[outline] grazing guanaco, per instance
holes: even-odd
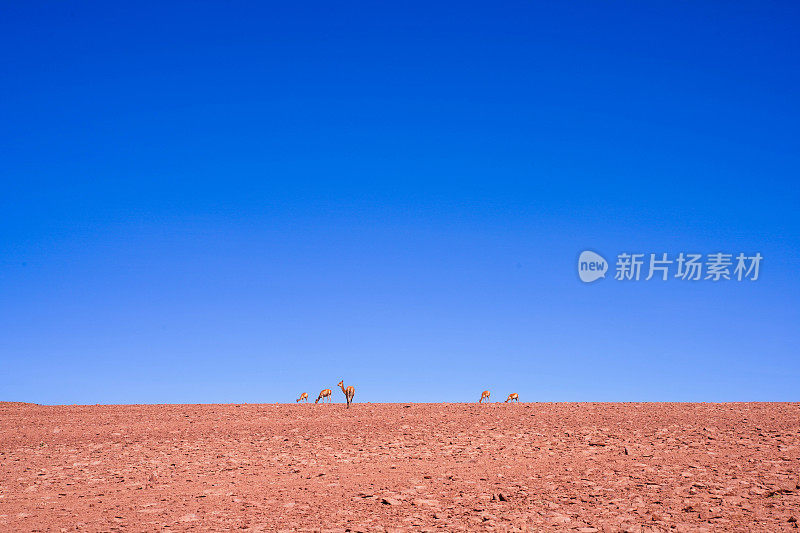
[[[489,401],[490,393],[491,392],[487,390],[483,391],[483,392],[479,401],[479,403],[482,403],[485,398],[488,403]]]
[[[354,396],[355,391],[353,386],[344,387],[343,380],[338,383],[338,384],[345,396],[347,401],[347,408],[349,408]]]
[[[511,401],[515,401],[519,402],[519,398],[517,393],[511,393],[505,401],[505,403],[507,403]]]
[[[302,402],[306,402],[307,404],[308,398],[308,394],[305,392],[304,391],[296,401],[296,403]]]
[[[321,398],[322,399],[324,404],[324,399],[327,398],[330,404],[332,396],[332,390],[330,389],[323,389],[320,393],[318,397],[315,401],[315,404],[319,402]]]

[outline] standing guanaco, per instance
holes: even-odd
[[[479,401],[479,403],[482,403],[485,398],[488,403],[489,401],[490,393],[491,392],[487,390],[483,391],[483,392]]]
[[[343,380],[338,383],[338,384],[345,396],[347,401],[347,408],[349,408],[354,396],[355,391],[353,386],[344,387]]]
[[[323,389],[320,393],[318,397],[315,401],[315,404],[319,402],[321,398],[322,399],[324,404],[324,399],[327,398],[330,404],[332,397],[332,390],[330,389]]]
[[[505,401],[505,403],[507,403],[511,401],[515,401],[519,402],[519,398],[517,393],[511,393]]]
[[[308,398],[308,394],[305,392],[304,391],[296,401],[296,403],[302,402],[306,402],[307,404]]]

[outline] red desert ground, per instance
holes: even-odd
[[[354,404],[348,411],[343,404],[254,405],[42,406],[0,402],[0,531],[220,530],[393,531],[406,530],[601,531],[795,531],[800,519],[800,405],[784,403],[693,404],[687,403]]]

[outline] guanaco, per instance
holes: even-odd
[[[348,386],[346,389],[342,379],[338,384],[345,396],[347,401],[347,408],[349,408],[355,394],[355,390],[353,386]]]
[[[519,402],[519,398],[517,393],[511,393],[505,401],[505,403],[507,403],[511,401],[515,401]]]
[[[324,399],[327,398],[330,404],[332,396],[332,390],[330,389],[323,389],[320,393],[318,397],[315,401],[315,404],[319,402],[321,398],[322,399],[324,404]]]
[[[308,398],[308,394],[305,392],[304,391],[296,401],[296,403],[302,402],[306,402],[307,404]]]
[[[491,391],[486,390],[485,392],[484,390],[479,401],[479,403],[482,403],[485,398],[487,402],[489,402],[490,392]]]

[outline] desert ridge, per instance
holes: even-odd
[[[9,531],[65,528],[83,530],[190,528],[273,530],[317,529],[377,531],[387,529],[507,530],[650,531],[746,530],[777,531],[793,529],[800,514],[800,406],[793,404],[750,403],[732,404],[496,403],[477,404],[360,404],[323,407],[311,404],[48,406],[0,403],[0,528]]]

